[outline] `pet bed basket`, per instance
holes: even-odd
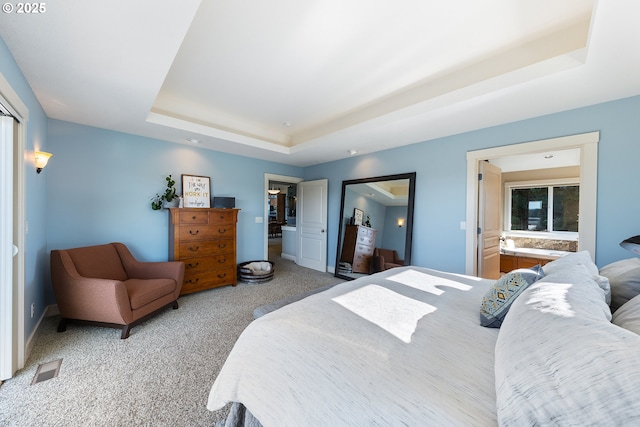
[[[238,279],[243,282],[256,284],[259,283],[264,283],[273,279],[274,271],[275,270],[273,262],[264,260],[258,260],[254,261],[249,261],[239,264],[238,265]]]

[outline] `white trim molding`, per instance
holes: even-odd
[[[595,261],[596,253],[596,228],[598,143],[600,139],[600,133],[596,131],[586,133],[504,146],[467,152],[466,246],[465,269],[466,274],[475,276],[477,272],[477,242],[478,206],[478,186],[477,182],[479,170],[478,162],[508,156],[576,148],[581,149],[580,176],[580,217],[578,250],[588,250]]]

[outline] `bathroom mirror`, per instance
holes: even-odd
[[[352,180],[343,181],[342,190],[335,276],[350,280],[400,265],[407,265],[411,263],[412,230],[416,172]]]

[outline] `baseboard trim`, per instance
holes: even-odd
[[[289,260],[295,262],[296,260],[296,259],[295,255],[285,254],[286,253],[281,253],[281,257],[284,259]]]
[[[59,313],[57,305],[49,306],[46,308],[38,320],[36,326],[33,331],[28,338],[26,342],[25,349],[25,361],[27,361],[34,347],[42,328],[44,319]]]
[[[46,313],[45,315],[46,317],[50,317],[55,316],[60,314],[57,304],[53,304],[48,306],[46,311],[44,312]]]

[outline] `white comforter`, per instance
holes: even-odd
[[[329,290],[309,297],[257,319],[241,335],[213,386],[208,401],[208,409],[217,410],[229,402],[241,402],[265,426],[370,426],[374,425],[443,426],[496,426],[496,398],[494,382],[494,348],[499,330],[479,326],[479,308],[482,297],[493,281],[413,267],[403,267],[358,280],[337,285]]]

